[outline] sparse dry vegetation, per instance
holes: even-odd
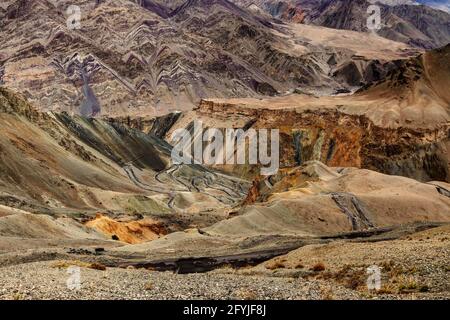
[[[382,294],[402,294],[420,292],[428,292],[430,289],[429,285],[421,283],[417,276],[415,275],[417,272],[414,266],[406,268],[391,261],[386,261],[381,264],[382,271],[382,285],[380,290],[372,290],[371,292],[379,295]],[[367,280],[366,265],[346,265],[334,273],[331,271],[322,273],[318,278],[321,279],[335,281],[352,290],[364,291],[368,290],[366,282]]]
[[[66,269],[70,267],[75,266],[82,268],[86,268],[96,270],[105,271],[107,267],[99,263],[93,263],[85,262],[77,260],[71,260],[69,261],[58,261],[54,262],[51,266],[54,268]]]
[[[273,270],[286,268],[286,263],[285,265],[286,260],[284,259],[276,259],[274,260],[268,261],[265,265],[266,268],[270,270]]]
[[[145,289],[146,291],[153,290],[154,287],[152,283],[151,282],[147,282],[145,285]]]
[[[322,300],[334,300],[334,297],[332,288],[327,286],[328,287],[323,287],[321,288],[321,292]]]
[[[320,262],[318,263],[317,263],[311,267],[311,270],[315,272],[321,272],[325,270],[326,268],[324,264],[325,263]]]
[[[344,285],[347,288],[355,290],[365,285],[367,276],[365,272],[365,268],[361,268],[353,267],[349,265],[346,265],[336,272],[331,272],[331,271],[323,273],[320,278],[327,280],[333,280]]]

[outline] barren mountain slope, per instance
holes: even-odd
[[[360,49],[366,47],[364,35],[355,36],[354,40],[333,44],[330,38],[341,39],[343,34],[330,35],[321,41],[304,38],[288,26],[277,24],[269,17],[261,16],[224,0],[187,1],[177,6],[170,7],[147,0],[141,6],[126,0],[96,2],[92,0],[77,1],[81,11],[80,29],[71,30],[67,26],[69,16],[66,11],[71,1],[21,0],[7,0],[0,11],[0,83],[23,94],[41,110],[66,111],[72,114],[122,116],[165,114],[171,111],[189,109],[198,104],[201,98],[220,98],[269,96],[294,90],[300,86],[304,89],[326,89],[331,93],[339,89],[348,89],[382,78],[391,67],[388,61],[410,56],[415,53],[408,46],[373,36],[368,40],[377,47],[388,48],[381,56],[374,56],[373,51]],[[335,72],[336,64],[356,63],[363,72],[363,77],[355,81]]]
[[[264,99],[209,99],[202,102],[196,110],[182,114],[166,134],[169,139],[174,129],[187,127],[195,120],[202,120],[205,127],[231,128],[280,129],[281,153],[281,167],[289,167],[310,160],[319,160],[331,166],[352,166],[376,170],[386,173],[407,176],[423,181],[439,180],[450,181],[449,166],[448,135],[450,116],[449,112],[448,87],[450,56],[450,46],[429,52],[414,59],[397,61],[394,68],[385,79],[363,88],[353,95],[343,95],[323,97],[296,94]],[[225,168],[233,171],[237,168]]]
[[[281,109],[289,108],[298,110],[313,109],[337,109],[341,112],[366,116],[378,126],[389,128],[409,127],[414,128],[431,128],[435,129],[447,124],[449,120],[449,98],[448,83],[450,76],[450,44],[445,47],[427,52],[415,58],[396,61],[395,66],[386,76],[386,78],[362,88],[354,95],[347,95],[315,98],[317,97],[294,95],[263,100],[249,99],[229,99],[227,103],[258,108]],[[220,104],[226,100],[210,100]]]
[[[311,162],[302,167],[285,170],[265,181],[256,181],[244,206],[230,217],[209,227],[170,234],[160,239],[148,243],[112,249],[118,256],[135,253],[139,255],[153,253],[157,257],[163,257],[176,248],[178,255],[203,256],[213,256],[240,255],[250,252],[262,252],[289,247],[293,242],[316,241],[338,233],[357,232],[362,235],[364,231],[378,233],[373,229],[416,222],[450,222],[450,185],[442,183],[439,187],[432,183],[424,184],[408,178],[389,176],[367,170],[334,168],[329,168],[318,162]],[[387,229],[377,234],[385,233]]]
[[[448,43],[448,13],[417,6],[383,6],[384,27],[378,34],[364,32],[367,0],[334,1],[236,0],[4,0],[0,7],[0,299],[7,298],[176,298],[284,298],[411,298],[449,298],[448,275],[450,200],[450,45],[427,52],[412,47],[428,48]],[[203,128],[280,129],[280,169],[272,176],[261,176],[259,165],[174,165],[170,135],[178,128],[193,130],[194,121],[203,121]],[[383,269],[383,289],[376,294],[366,290],[367,268],[376,265]],[[70,265],[82,268],[82,282],[80,290],[67,290],[67,269]],[[67,6],[75,4],[81,6],[81,27],[72,31],[67,24]]]
[[[380,174],[369,170],[349,169],[331,169],[318,162],[307,163],[304,168],[281,171],[278,175],[270,177],[268,183],[261,181],[256,183],[247,200],[248,206],[243,208],[239,216],[227,221],[221,222],[207,229],[210,234],[233,233],[243,233],[247,235],[266,233],[273,234],[295,233],[316,234],[363,230],[372,227],[380,227],[416,221],[448,221],[450,210],[449,197],[439,192],[440,188],[431,183],[423,184],[411,179]]]
[[[419,1],[420,5],[415,1],[401,0],[397,1],[383,0],[379,1],[371,0],[233,0],[233,2],[261,14],[269,15],[287,22],[301,23],[362,32],[370,32],[367,26],[367,20],[373,12],[367,11],[373,3],[381,7],[381,29],[376,33],[389,39],[406,43],[415,46],[429,49],[444,46],[450,42],[450,14],[448,5],[445,11],[445,4],[434,3],[433,1]]]
[[[446,45],[450,42],[450,14],[444,11],[438,10],[424,5],[404,4],[392,6],[380,3],[376,4],[381,7],[381,29],[377,31],[378,34],[389,39],[406,43],[415,46],[429,49],[440,47]],[[368,32],[367,21],[370,15],[367,10],[371,4],[377,1],[359,0],[323,0],[319,1],[303,0],[298,0],[300,7],[305,6],[306,16],[304,23],[318,25],[333,28]]]
[[[140,219],[146,216],[154,217],[155,230],[178,230],[192,225],[207,225],[227,214],[228,209],[239,202],[246,193],[248,182],[224,175],[202,167],[175,166],[171,164],[171,146],[154,136],[104,121],[51,113],[44,114],[36,111],[26,102],[9,91],[0,88],[0,214],[6,216],[30,212],[60,217],[65,216],[83,221],[91,219],[99,212],[112,218]],[[215,212],[203,217],[202,212],[210,212],[213,208]],[[158,227],[158,221],[166,227]]]
[[[301,23],[304,21],[305,15],[303,8],[294,1],[278,0],[231,0],[232,2],[248,9],[252,11],[261,15],[270,15],[275,18],[288,22]]]

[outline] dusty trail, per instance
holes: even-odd
[[[180,169],[180,165],[173,165],[169,168],[155,174],[154,176],[155,180],[161,183],[165,183],[160,177],[162,174],[166,174],[169,178],[178,184],[187,188],[185,190],[172,188],[173,189],[156,188],[141,181],[136,175],[131,165],[129,164],[122,167],[131,181],[140,188],[148,191],[166,194],[171,196],[167,204],[169,208],[174,209],[174,203],[176,195],[173,195],[174,192],[191,192],[204,193],[227,205],[234,204],[242,199],[246,195],[241,184],[239,184],[239,191],[233,190],[233,189],[218,181],[219,177],[213,173],[209,173],[206,169],[199,172],[205,171],[208,176],[196,176],[190,179],[189,183],[175,174]],[[219,191],[225,194],[223,197],[212,194],[198,186],[197,181],[204,184],[207,188]]]
[[[137,178],[132,167],[129,165],[127,165],[123,167],[123,168],[127,175],[130,180],[137,186],[142,189],[150,191],[155,192],[166,194],[169,194],[170,191],[167,191],[161,188],[154,188],[149,185],[142,182]]]

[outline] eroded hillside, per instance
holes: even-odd
[[[9,91],[0,88],[0,118],[2,134],[0,140],[0,202],[2,215],[27,212],[58,217],[66,216],[82,221],[90,220],[99,212],[112,218],[141,219],[145,217],[152,217],[166,225],[167,229],[180,229],[199,224],[208,224],[222,216],[245,195],[248,185],[246,181],[224,175],[202,167],[175,166],[171,164],[170,152],[172,147],[159,138],[116,124],[111,124],[105,121],[52,113],[39,113],[26,102]],[[209,212],[214,209],[214,214],[202,217],[201,212]]]
[[[448,266],[450,227],[450,45],[427,52],[421,50],[448,43],[447,13],[416,5],[382,6],[383,28],[376,32],[365,32],[366,6],[374,1],[308,0],[139,0],[4,0],[0,7],[0,299],[412,299],[449,299]],[[244,145],[259,146],[259,164],[206,165],[197,149],[206,148],[205,129],[214,129],[214,157],[221,155],[221,134],[240,129],[242,133],[259,133]],[[173,132],[183,128],[185,150],[193,149],[196,164],[177,164]],[[276,129],[281,142],[264,146],[260,129]],[[382,284],[375,290],[365,282],[371,270],[379,271]],[[68,20],[67,6],[75,4],[81,11],[80,25]],[[262,174],[264,151],[272,153],[270,175]],[[245,147],[225,155],[229,160],[246,152]],[[72,287],[73,271],[79,275],[79,283]]]
[[[196,110],[182,115],[167,134],[168,139],[175,128],[187,127],[195,119],[203,121],[206,126],[254,129],[271,128],[280,130],[281,147],[281,163],[283,167],[288,167],[311,160],[318,160],[331,166],[354,167],[371,169],[390,174],[410,177],[423,181],[449,181],[449,111],[448,82],[449,76],[450,46],[424,54],[414,59],[398,61],[398,66],[389,73],[385,79],[363,88],[353,95],[326,97],[316,97],[308,95],[293,95],[262,100],[254,99],[234,99],[226,100],[214,99],[204,100]]]
[[[299,88],[331,93],[339,89],[348,91],[358,86],[381,78],[391,67],[388,61],[414,55],[416,51],[404,44],[387,40],[375,35],[371,37],[371,42],[384,50],[383,55],[376,57],[366,50],[360,34],[351,35],[357,47],[348,47],[348,43],[333,43],[330,38],[343,38],[340,33],[332,34],[320,41],[321,30],[315,30],[316,36],[304,38],[288,26],[224,0],[187,1],[173,6],[146,1],[141,6],[131,0],[101,1],[85,0],[76,2],[82,18],[78,29],[69,29],[67,21],[71,21],[67,11],[71,1],[7,0],[0,8],[0,83],[24,95],[40,110],[62,111],[89,116],[137,116],[160,115],[177,110],[187,110],[197,105],[202,98],[224,98],[272,96]],[[341,75],[340,64],[353,62],[358,65],[364,75],[358,81]]]

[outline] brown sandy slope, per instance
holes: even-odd
[[[272,234],[295,233],[307,235],[333,233],[399,224],[418,221],[450,221],[450,198],[439,193],[434,185],[420,183],[411,179],[385,175],[367,170],[350,169],[338,170],[328,168],[317,161],[299,169],[288,170],[270,178],[273,187],[269,188],[270,183],[260,182],[258,186],[259,202],[243,208],[239,216],[219,223],[207,229],[210,234],[242,234],[251,235],[266,233]],[[448,183],[445,188],[450,189]]]
[[[137,221],[122,222],[114,220],[105,216],[98,215],[95,219],[87,222],[85,226],[96,230],[101,233],[109,236],[110,238],[115,237],[120,241],[132,244],[140,243],[154,240],[167,233],[164,226],[150,219],[145,219]]]
[[[295,109],[299,111],[329,109],[335,109],[341,112],[366,116],[378,126],[392,128],[404,127],[435,128],[447,124],[450,119],[449,110],[449,92],[448,88],[450,76],[450,44],[448,46],[428,52],[416,58],[406,61],[400,61],[398,67],[390,72],[385,80],[360,90],[354,95],[323,97],[315,97],[303,95],[292,95],[261,100],[255,99],[230,99],[226,100],[210,99],[215,105],[226,104],[251,108],[282,109]]]
[[[0,237],[12,237],[34,239],[89,239],[106,240],[106,238],[99,233],[91,229],[86,227],[70,218],[60,218],[56,219],[47,215],[29,214],[15,214],[0,218]]]
[[[175,252],[179,255],[189,255],[193,256],[237,253],[257,248],[261,250],[283,245],[283,239],[310,238],[343,232],[369,230],[373,228],[417,222],[450,222],[450,198],[440,193],[435,185],[421,183],[414,180],[395,176],[389,176],[366,170],[329,168],[318,162],[312,162],[301,168],[286,170],[271,178],[270,182],[261,182],[255,185],[256,202],[245,206],[230,218],[200,230],[192,230],[181,233],[174,233],[149,243],[118,248],[116,252],[160,253]],[[449,191],[450,185],[443,184]]]
[[[92,218],[99,212],[113,218],[129,216],[131,220],[151,216],[165,223],[169,229],[179,230],[190,226],[207,225],[226,215],[228,209],[240,201],[245,194],[248,182],[201,167],[171,166],[171,146],[156,137],[105,121],[70,116],[66,114],[38,113],[28,103],[11,92],[0,88],[0,215],[4,216],[31,213],[47,214],[57,217],[71,217],[83,222]],[[210,215],[199,215],[213,210]]]

